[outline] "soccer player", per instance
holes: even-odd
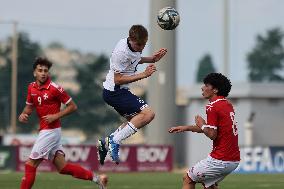
[[[28,160],[25,162],[25,173],[21,183],[21,189],[28,189],[32,188],[36,175],[36,170],[37,168],[43,160],[50,160],[55,166],[60,174],[72,175],[75,178],[93,181],[98,185],[100,189],[105,189],[107,184],[107,176],[103,174],[99,176],[91,171],[85,169],[79,165],[69,163],[65,161],[65,156],[63,148],[60,141],[61,139],[61,127],[60,118],[61,118],[75,111],[77,107],[71,97],[65,92],[63,88],[51,81],[49,75],[49,70],[52,65],[50,61],[45,58],[37,57],[33,65],[33,74],[35,78],[35,82],[30,83],[28,87],[28,92],[26,101],[26,105],[19,117],[19,121],[23,123],[27,123],[28,119],[34,108],[36,109],[40,122],[39,134],[35,142]],[[61,102],[67,106],[64,109],[60,110]]]
[[[104,88],[103,93],[103,97],[104,101],[115,109],[120,115],[124,117],[127,121],[117,128],[118,129],[104,139],[98,141],[99,157],[100,164],[103,164],[108,150],[109,150],[112,160],[118,164],[119,162],[119,147],[122,141],[134,134],[141,128],[150,123],[154,118],[155,114],[145,101],[133,94],[129,90],[129,83],[137,81],[151,76],[156,71],[156,67],[154,63],[158,61],[167,53],[167,49],[162,48],[151,56],[149,57],[141,57],[141,54],[148,40],[148,31],[143,25],[134,25],[130,28],[128,37],[120,40],[115,47],[110,58],[110,69],[103,84]],[[140,73],[136,73],[138,64],[153,63],[148,65],[144,71]]]
[[[203,97],[209,100],[209,104],[206,106],[207,122],[199,115],[195,116],[195,123],[196,125],[180,126],[173,127],[169,129],[169,133],[177,133],[187,131],[195,132],[204,134],[213,141],[213,149],[207,158],[200,161],[187,171],[183,178],[183,189],[194,189],[196,183],[202,183],[205,189],[218,189],[218,183],[226,177],[229,174],[237,168],[240,160],[240,153],[238,143],[238,133],[235,118],[235,113],[232,104],[226,99],[231,89],[231,83],[228,78],[220,73],[211,73],[206,76],[203,81],[202,92]]]

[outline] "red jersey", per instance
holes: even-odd
[[[216,98],[212,99],[206,107],[207,121],[207,125],[213,128],[217,128],[217,138],[213,142],[213,149],[210,155],[213,158],[225,161],[240,161],[240,153],[238,143],[238,134],[237,127],[235,119],[235,113],[232,104],[223,97],[219,96]]]
[[[64,90],[63,88],[54,83],[49,79],[48,79],[44,85],[40,86],[38,86],[36,82],[34,82],[30,83],[28,87],[28,91],[26,103],[27,105],[31,105],[35,107],[38,116],[40,121],[40,129],[38,130],[48,129],[52,129],[57,128],[61,126],[60,119],[56,120],[49,124],[41,118],[44,116],[51,114],[55,114],[59,112],[60,111],[61,103],[66,104],[68,104],[72,99]]]

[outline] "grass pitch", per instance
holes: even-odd
[[[109,174],[109,184],[108,189],[177,189],[181,189],[182,183],[182,174],[172,173],[128,173],[130,174],[122,173],[117,173],[113,174]],[[232,174],[227,177],[221,182],[220,187],[222,189],[284,189],[284,174],[270,174],[266,175],[262,174],[250,174],[244,175]],[[75,179],[69,176],[61,175],[57,173],[38,173],[33,189],[87,189],[98,188],[92,182]],[[0,172],[0,189],[18,189],[20,185],[21,178],[24,173],[8,172]],[[198,183],[196,189],[200,189],[202,188]]]

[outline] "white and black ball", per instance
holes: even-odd
[[[160,27],[165,30],[172,30],[176,28],[179,24],[180,20],[180,16],[179,14],[174,8],[170,7],[163,7],[158,13],[157,18],[157,22]]]

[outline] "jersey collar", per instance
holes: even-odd
[[[215,96],[217,97],[213,97],[213,98],[209,100],[210,104],[213,104],[218,101],[222,100],[226,100],[227,99],[223,96]]]
[[[51,82],[51,80],[48,76],[48,78],[44,84],[40,86],[35,82],[34,87],[40,90],[43,89],[49,89]]]

